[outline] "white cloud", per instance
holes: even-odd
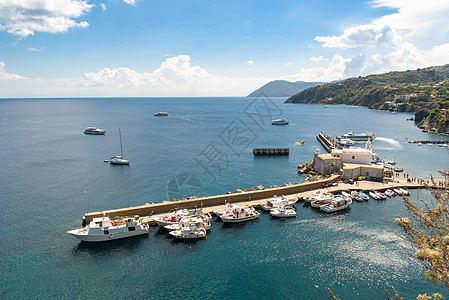
[[[250,60],[248,60],[247,63],[248,66],[253,66],[254,65],[254,61]]]
[[[287,63],[282,64],[285,66],[290,66],[293,64],[291,62],[287,62]]]
[[[313,61],[326,61],[329,60],[323,57],[324,56],[315,57],[311,56],[313,57],[310,57],[310,60]]]
[[[337,80],[342,78],[346,69],[346,64],[352,60],[344,59],[340,54],[335,54],[330,62],[327,67],[305,68],[301,70],[298,74],[296,74],[285,76],[281,79],[295,81],[301,80],[304,81],[330,81]]]
[[[191,65],[189,55],[179,55],[165,60],[158,69],[151,72],[138,72],[129,68],[104,68],[93,72],[85,73],[82,77],[65,79],[53,79],[25,78],[18,75],[6,73],[4,69],[4,63],[0,63],[0,94],[4,97],[38,97],[43,96],[47,97],[104,96],[239,96],[246,95],[272,79],[266,78],[235,78],[221,77],[210,73],[198,66]]]
[[[74,20],[80,17],[91,10],[92,6],[87,0],[18,0],[0,0],[0,30],[22,37],[35,34],[33,32],[62,33],[73,27],[86,27],[90,24],[84,21],[78,22]]]
[[[31,47],[27,49],[29,52],[37,52],[41,51],[45,49],[46,48],[42,46],[38,46],[36,47]]]
[[[127,4],[134,5],[136,4],[136,1],[134,0],[123,0],[123,2]]]
[[[107,9],[106,5],[103,3],[100,4],[100,5],[103,11],[106,11]]]

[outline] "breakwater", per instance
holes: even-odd
[[[407,143],[419,144],[417,143],[426,144],[446,144],[449,142],[447,141],[442,140],[440,141],[431,141],[425,140],[421,140],[419,141],[410,141]]]
[[[332,138],[321,133],[318,133],[320,134],[316,137],[317,139],[325,149],[329,154],[332,150],[333,149],[341,149],[341,146]]]
[[[327,178],[311,182],[309,182],[287,185],[281,187],[269,188],[261,190],[250,191],[212,196],[159,203],[146,204],[138,206],[88,213],[83,216],[83,226],[89,223],[93,218],[100,217],[104,215],[108,216],[113,219],[122,217],[135,215],[144,216],[161,213],[165,213],[171,211],[184,208],[188,209],[211,206],[222,205],[226,202],[231,203],[270,198],[276,195],[289,195],[321,188],[325,185],[340,181],[340,175],[333,175]]]

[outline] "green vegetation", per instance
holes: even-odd
[[[345,104],[350,105],[362,106],[374,109],[408,112],[427,111],[432,113],[428,114],[420,125],[431,128],[435,128],[440,132],[447,132],[449,129],[449,121],[447,112],[444,110],[449,108],[449,63],[447,65],[422,69],[399,72],[391,72],[383,74],[371,75],[364,77],[352,78],[341,81],[313,87],[307,89],[296,94],[285,101],[287,103]]]

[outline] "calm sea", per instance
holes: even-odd
[[[355,132],[375,131],[378,137],[373,143],[374,151],[387,160],[394,160],[412,176],[427,177],[449,167],[449,150],[436,146],[406,144],[408,140],[449,140],[445,137],[421,132],[408,119],[412,114],[393,114],[356,107],[283,104],[284,99],[222,98],[119,98],[115,99],[28,99],[0,100],[0,267],[0,299],[96,299],[100,298],[197,299],[203,298],[226,299],[287,298],[298,299],[327,299],[329,286],[342,299],[385,299],[385,288],[393,285],[406,297],[412,299],[420,292],[448,291],[424,281],[422,267],[398,248],[406,245],[398,240],[386,222],[384,214],[390,219],[407,214],[399,198],[380,202],[354,203],[348,211],[327,215],[297,204],[297,219],[276,220],[263,213],[259,221],[231,226],[215,221],[207,240],[177,242],[154,226],[148,236],[95,245],[82,244],[67,234],[67,230],[79,226],[86,210],[85,191],[90,212],[190,196],[215,195],[259,185],[277,185],[304,181],[296,172],[297,164],[312,160],[315,149],[323,150],[314,137],[320,132],[333,135]],[[290,156],[255,158],[252,153],[253,147],[290,147]],[[122,133],[124,155],[131,160],[130,166],[113,166],[103,161],[120,153],[119,128]],[[90,136],[82,134],[83,128],[93,125],[107,130],[106,136]],[[289,126],[270,126],[270,120],[283,116],[292,122]],[[427,191],[415,190],[410,197],[429,199]],[[153,117],[156,111],[169,111],[169,117]],[[294,143],[302,140],[307,143],[299,147]]]

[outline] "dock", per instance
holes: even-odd
[[[318,133],[320,134],[316,137],[317,139],[325,149],[329,154],[333,149],[342,149],[342,147],[331,137],[325,135],[321,133]]]
[[[269,156],[273,155],[278,156],[288,156],[289,154],[289,148],[253,148],[253,154],[256,156]]]
[[[429,141],[423,140],[421,141],[410,141],[407,143],[419,144],[417,143],[426,144],[448,144],[449,142],[449,141],[443,141],[445,140],[439,141]]]

